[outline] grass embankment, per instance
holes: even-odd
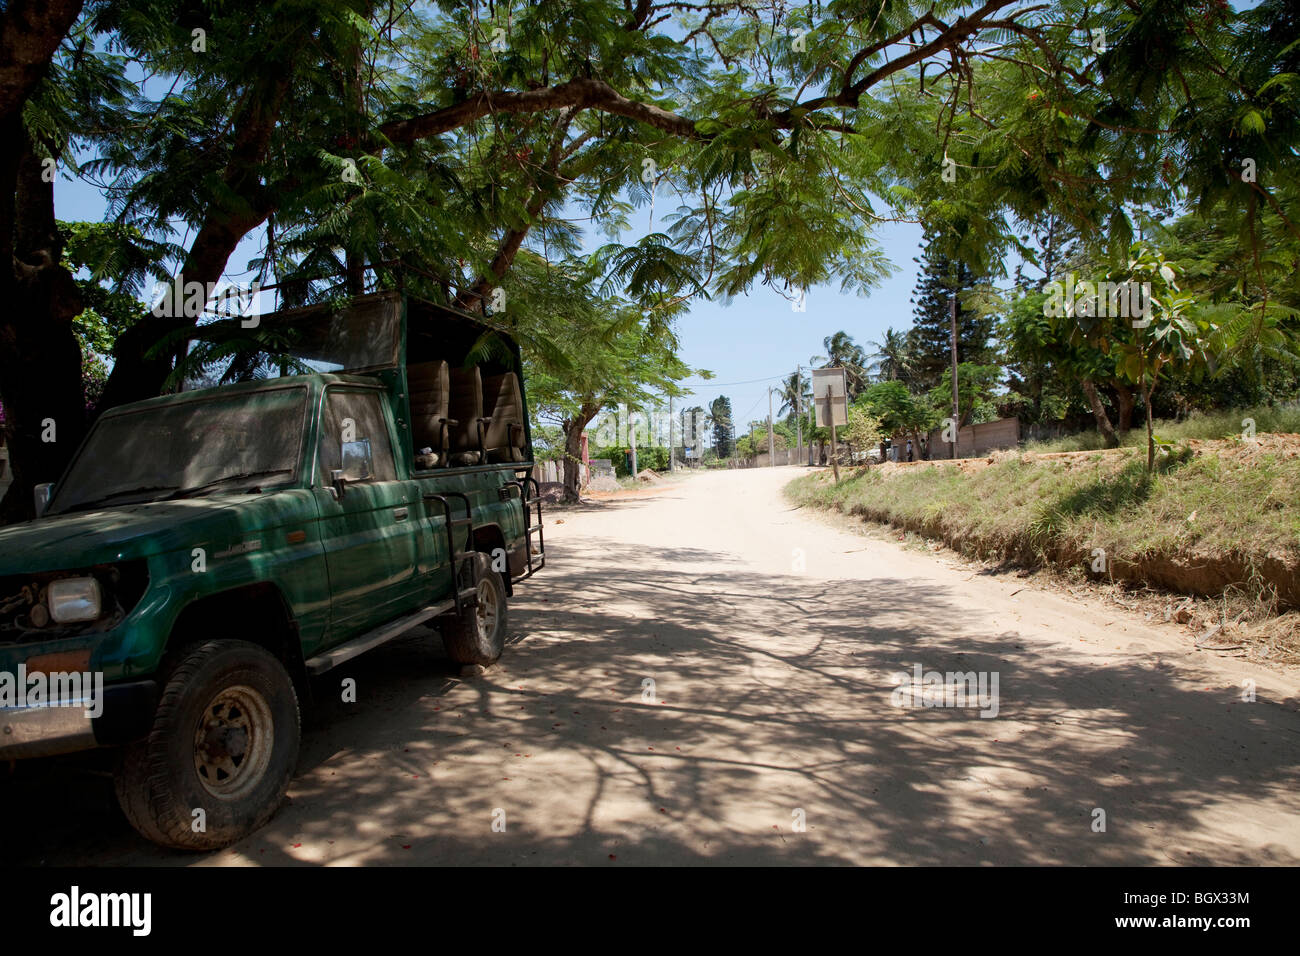
[[[1153,431],[1158,439],[1174,442],[1188,441],[1192,439],[1209,440],[1240,436],[1243,432],[1243,421],[1249,419],[1254,422],[1256,432],[1285,433],[1300,433],[1300,408],[1289,408],[1258,406],[1253,408],[1196,414],[1182,421],[1158,420],[1153,423]],[[1104,448],[1104,439],[1099,431],[1091,430],[1079,434],[1048,441],[1025,443],[1025,451],[1046,453],[1055,452],[1100,450]],[[1135,415],[1135,428],[1119,435],[1121,446],[1146,448],[1146,435],[1144,422],[1138,421],[1141,415]]]
[[[1144,448],[1075,452],[1001,452],[987,459],[871,466],[834,485],[828,472],[804,476],[787,487],[787,495],[797,503],[842,511],[937,539],[971,557],[1058,568],[1102,579],[1132,581],[1189,594],[1218,596],[1227,591],[1275,610],[1300,606],[1300,435],[1258,434],[1257,441],[1188,439],[1161,457],[1155,474],[1146,474]],[[1105,572],[1093,570],[1100,553],[1104,552]],[[1186,437],[1167,427],[1161,437]]]

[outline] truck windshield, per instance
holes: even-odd
[[[236,493],[292,483],[297,476],[308,395],[306,387],[293,386],[245,393],[220,395],[107,414],[97,422],[74,462],[56,488],[48,513],[60,513],[97,506],[212,494]]]

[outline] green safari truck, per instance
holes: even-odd
[[[210,849],[229,845],[263,825],[280,805],[294,770],[300,740],[300,707],[308,704],[315,677],[421,624],[436,628],[453,661],[487,666],[501,655],[506,635],[508,597],[546,562],[519,348],[507,335],[469,316],[389,292],[356,297],[346,305],[287,310],[262,317],[259,341],[276,347],[248,365],[276,375],[186,391],[112,409],[99,417],[58,482],[37,488],[37,519],[0,529],[0,760],[36,758],[99,747],[117,747],[115,788],[125,815],[143,836],[171,848]]]

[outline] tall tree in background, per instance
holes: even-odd
[[[715,452],[719,458],[727,458],[731,452],[731,437],[734,423],[731,403],[728,396],[719,396],[710,403],[708,415],[708,419],[713,431],[713,444]]]
[[[914,323],[908,334],[909,352],[916,386],[925,389],[933,388],[945,379],[950,381],[951,356],[950,309],[951,295],[956,294],[958,301],[957,328],[958,361],[986,365],[994,358],[990,342],[995,322],[993,316],[981,314],[962,300],[977,287],[978,278],[966,264],[949,258],[932,242],[924,245],[922,255],[918,260],[922,266],[913,297]]]

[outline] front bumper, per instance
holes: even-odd
[[[22,759],[55,755],[91,749],[99,746],[125,743],[144,736],[148,731],[157,704],[158,690],[155,681],[142,681],[105,686],[102,702],[86,699],[70,702],[70,706],[32,706],[0,708],[0,760]],[[96,709],[100,703],[102,708],[97,717],[86,717],[86,711]]]

